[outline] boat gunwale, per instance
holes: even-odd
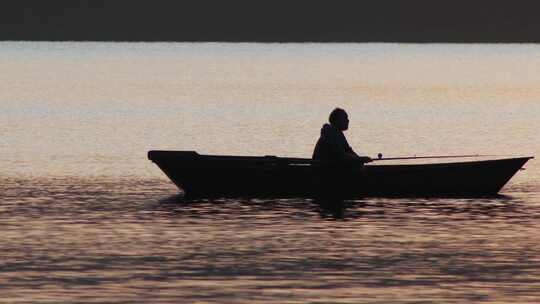
[[[244,156],[222,155],[211,155],[199,154],[193,151],[152,150],[148,152],[148,158],[154,163],[165,160],[178,160],[182,158],[187,159],[191,157],[198,162],[243,162],[251,164],[256,163],[264,164],[269,163],[297,166],[328,165],[336,163],[304,158],[290,158],[267,155],[268,156]],[[419,168],[419,169],[428,167],[433,168],[442,168],[446,167],[484,165],[490,163],[494,163],[512,161],[524,161],[524,163],[536,157],[533,156],[524,156],[520,157],[512,157],[492,159],[452,162],[432,163],[410,164],[364,164],[364,167],[372,169],[377,168],[411,168],[409,169]],[[344,164],[358,165],[359,164],[355,161],[341,163]]]

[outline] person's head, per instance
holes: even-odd
[[[345,110],[344,110],[340,108],[336,108],[330,113],[329,120],[329,121],[331,125],[339,130],[344,131],[348,129],[349,122],[348,115]]]

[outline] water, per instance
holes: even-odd
[[[326,207],[307,199],[271,200],[183,200],[177,190],[145,156],[148,149],[196,150],[202,153],[309,157],[321,126],[334,106],[347,108],[352,122],[346,135],[354,149],[371,156],[381,151],[385,156],[451,154],[539,155],[540,45],[293,44],[63,43],[1,42],[0,47],[0,227],[0,282],[1,302],[64,302],[355,303],[509,303],[536,303],[540,297],[540,167],[534,159],[503,189],[501,197],[488,199],[373,199],[347,201],[344,206]]]

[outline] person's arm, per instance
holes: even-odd
[[[345,152],[344,154],[344,158],[347,160],[350,160],[359,161],[363,163],[367,163],[372,162],[372,159],[370,157],[366,156],[360,156],[353,151],[349,152]]]
[[[365,156],[361,156],[356,153],[348,143],[344,135],[341,135],[339,140],[338,145],[343,152],[342,153],[344,159],[346,160],[359,161],[363,163],[367,163],[372,161],[373,160],[369,157]]]

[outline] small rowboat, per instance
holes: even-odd
[[[372,164],[364,165],[357,163],[332,163],[300,158],[284,158],[273,156],[256,157],[248,156],[229,156],[201,155],[193,151],[148,151],[148,158],[160,167],[163,172],[188,196],[199,197],[317,197],[325,195],[337,196],[341,198],[370,197],[471,197],[496,195],[501,189],[524,164],[534,157],[523,157],[488,160],[422,164],[376,165]]]

